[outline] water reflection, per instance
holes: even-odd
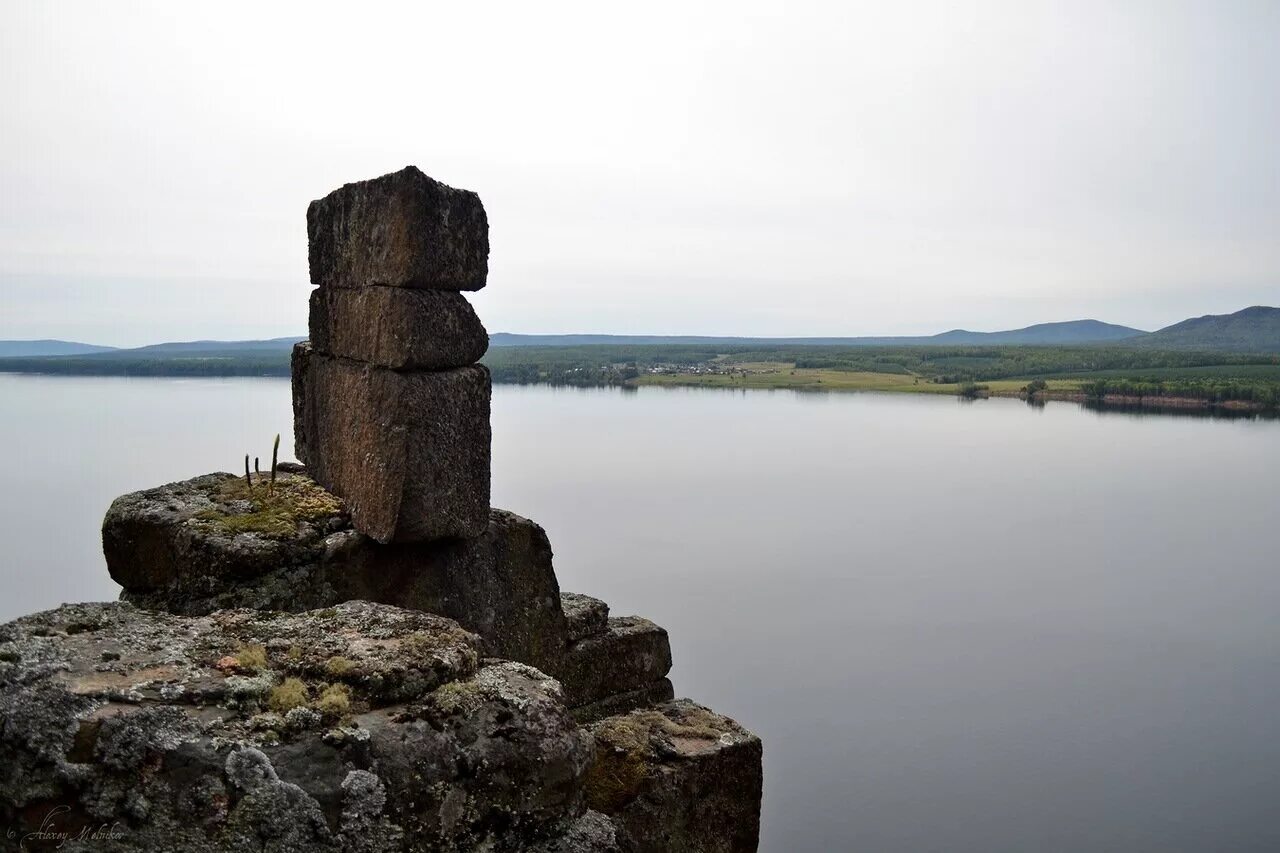
[[[1032,409],[1014,398],[963,403],[931,395],[646,388],[631,390],[500,386],[493,391],[494,503],[535,519],[549,530],[562,587],[604,597],[618,614],[642,613],[671,630],[677,690],[735,717],[765,737],[764,850],[998,853],[1030,851],[1280,851],[1274,792],[1280,789],[1280,636],[1274,530],[1279,509],[1280,423],[1089,409],[1063,401]],[[98,379],[0,376],[0,444],[13,450],[0,470],[0,529],[7,552],[0,564],[0,620],[61,602],[114,597],[100,557],[99,525],[109,500],[123,492],[241,464],[243,450],[292,431],[288,380]]]
[[[1088,400],[1078,404],[1087,410],[1101,414],[1120,414],[1138,418],[1157,417],[1168,417],[1231,421],[1244,420],[1276,420],[1280,415],[1274,411],[1250,411],[1220,406],[1197,407],[1181,406],[1168,406]]]

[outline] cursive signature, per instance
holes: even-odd
[[[58,829],[57,819],[68,815],[71,810],[69,806],[63,805],[53,808],[45,815],[38,829],[25,833],[21,833],[11,828],[6,832],[8,840],[19,839],[19,846],[21,850],[33,849],[27,846],[32,844],[47,848],[51,843],[54,849],[59,849],[69,842],[119,841],[124,838],[125,833],[118,822],[86,825],[74,830]]]

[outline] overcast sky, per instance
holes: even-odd
[[[102,3],[0,1],[0,338],[54,337],[123,345],[182,339],[270,337],[305,333],[307,202],[340,185],[415,164],[440,181],[479,192],[491,219],[490,285],[474,298],[489,331],[829,335],[930,333],[957,326],[988,330],[1087,316],[1151,329],[1191,316],[1280,300],[1280,2],[1089,2],[579,3]]]

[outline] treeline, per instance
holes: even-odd
[[[778,360],[794,360],[797,367],[815,367],[876,372],[901,372],[915,374],[934,382],[950,384],[1109,370],[1177,369],[1195,366],[1215,365],[1276,364],[1276,357],[1226,353],[1144,350],[1117,347],[973,346],[960,347],[912,346],[887,348],[820,348],[828,351],[818,352],[794,349],[730,355],[727,360],[770,360],[766,354]]]
[[[0,372],[8,372],[87,376],[190,377],[290,376],[289,352],[244,351],[205,356],[191,354],[180,356],[115,356],[108,353],[78,356],[23,357],[0,358]]]
[[[915,375],[923,382],[954,384],[966,388],[999,379],[1086,379],[1091,392],[1132,397],[1177,396],[1213,401],[1240,400],[1273,407],[1280,389],[1280,357],[1227,353],[1147,350],[1124,347],[1072,346],[863,346],[664,344],[566,346],[562,347],[495,347],[482,358],[497,383],[587,386],[626,384],[654,371],[679,372],[698,370],[728,372],[753,363],[791,364],[796,368]],[[0,371],[93,376],[289,376],[289,351],[245,350],[167,354],[109,353],[74,356],[0,358]]]
[[[1154,398],[1176,398],[1201,400],[1213,403],[1240,402],[1252,403],[1267,408],[1275,408],[1280,405],[1280,386],[1275,383],[1255,382],[1227,379],[1204,379],[1161,381],[1151,381],[1120,379],[1099,379],[1082,383],[1081,389],[1087,398],[1094,400],[1102,400],[1110,396],[1141,399]]]
[[[848,346],[762,346],[587,345],[571,347],[504,347],[491,349],[482,360],[493,370],[496,381],[551,381],[568,384],[618,381],[619,371],[631,366],[642,372],[661,366],[684,368],[716,364],[730,369],[736,365],[762,362],[791,363],[797,368],[841,370],[918,375],[928,381],[951,384],[1039,376],[1056,376],[1104,371],[1129,372],[1227,366],[1275,366],[1280,372],[1280,357],[1182,351],[1139,350],[1131,348],[1087,346],[1063,347],[1029,346],[894,346],[890,347]]]

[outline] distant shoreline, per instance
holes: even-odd
[[[1184,397],[1138,396],[1115,394],[1104,395],[1100,398],[1090,396],[1080,392],[1059,391],[1038,393],[1032,402],[1049,401],[1073,402],[1087,405],[1094,404],[1120,409],[1137,408],[1214,412],[1219,411],[1248,414],[1261,414],[1276,411],[1264,405],[1250,401],[1234,400],[1214,401]],[[1028,400],[1027,394],[1021,392],[992,394],[991,396],[1014,398]]]
[[[1280,410],[1280,354],[1143,350],[1115,347],[972,346],[946,347],[735,346],[595,345],[565,347],[493,347],[482,357],[496,384],[546,384],[554,386],[605,387],[662,386],[783,389],[803,391],[882,391],[953,395],[969,398],[996,396],[1052,400],[1152,410],[1258,413]],[[289,378],[291,349],[272,341],[273,348],[133,352],[56,356],[15,356],[0,358],[0,372],[34,375],[200,378]]]
[[[1050,402],[1071,402],[1102,411],[1119,412],[1128,411],[1155,414],[1280,418],[1277,408],[1256,402],[1243,400],[1209,400],[1190,397],[1112,394],[1096,397],[1075,389],[1063,388],[1038,391],[1031,400],[1022,388],[1025,379],[1003,381],[989,384],[1002,387],[981,387],[973,393],[965,393],[959,386],[930,383],[913,384],[873,381],[856,384],[842,384],[814,382],[790,384],[714,383],[699,380],[697,375],[668,376],[659,382],[647,377],[619,382],[604,382],[569,384],[543,380],[534,382],[494,379],[495,386],[544,385],[553,387],[606,388],[670,387],[728,390],[787,390],[809,393],[903,393],[978,399],[991,398],[1019,399],[1034,405]],[[290,379],[288,369],[263,372],[185,372],[181,371],[113,372],[79,372],[6,369],[0,359],[0,374],[73,378],[192,379]]]

